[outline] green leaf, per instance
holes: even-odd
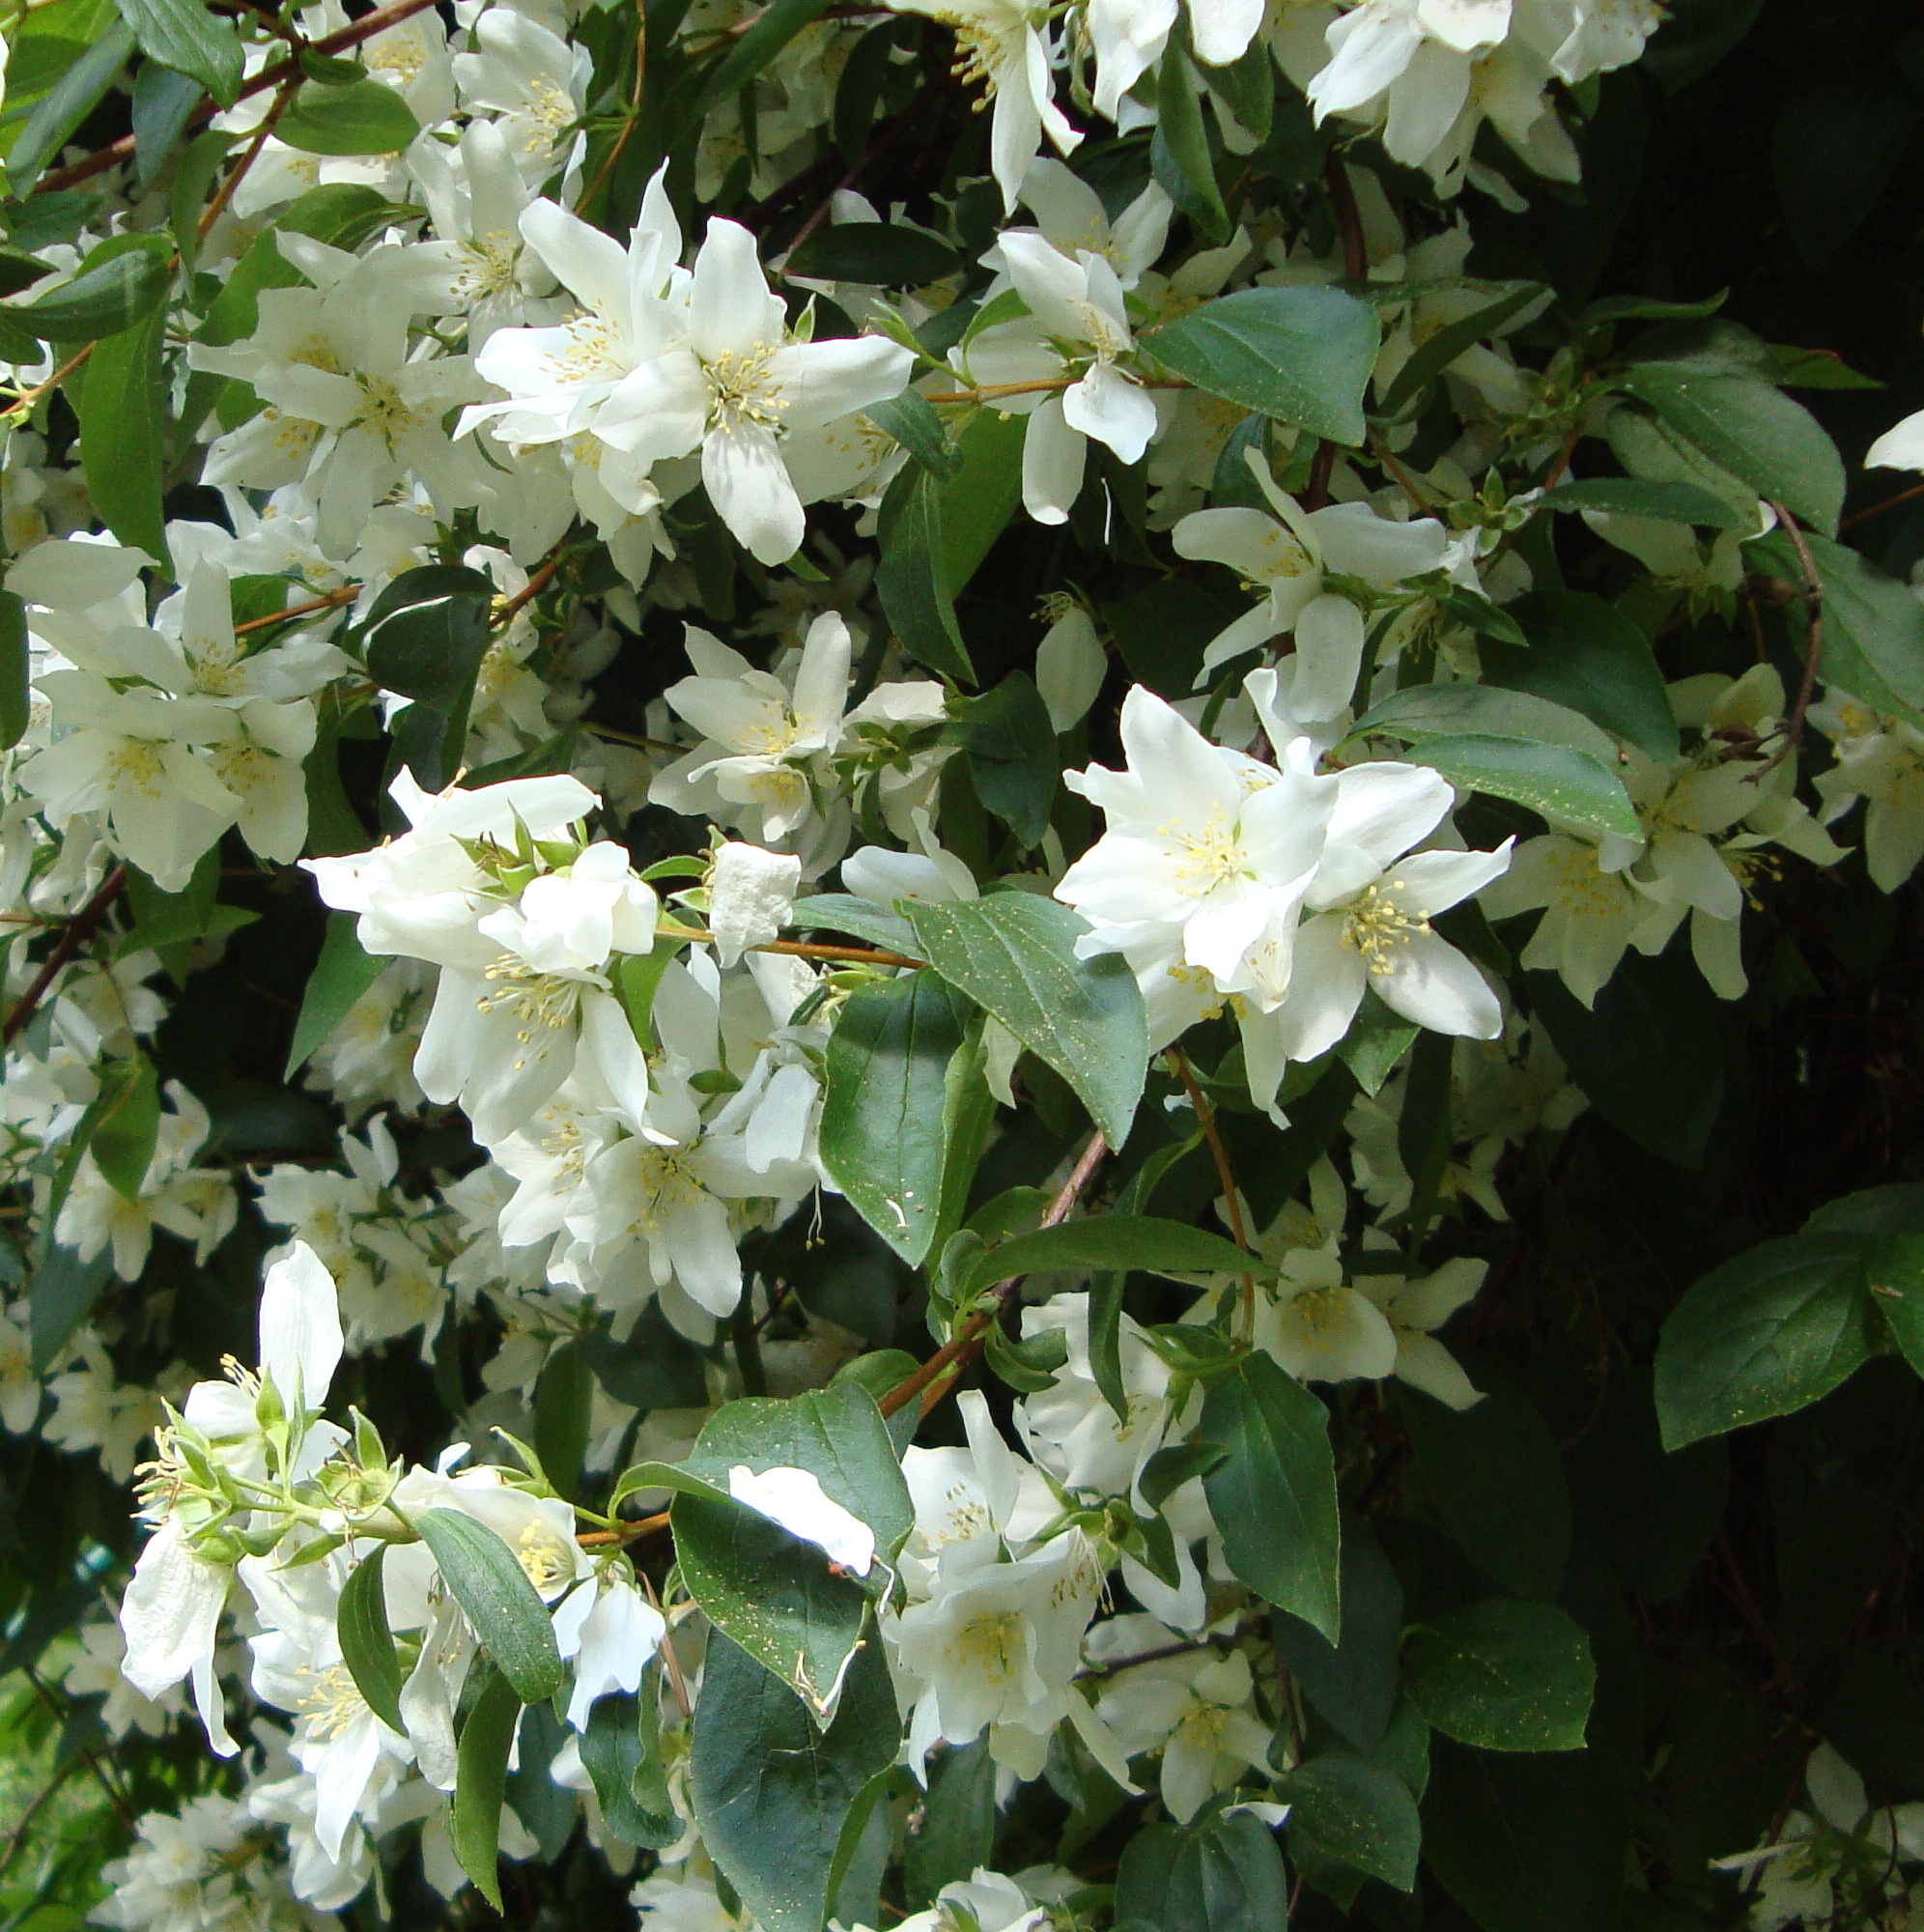
[[[704,1844],[765,1932],[820,1932],[831,1904],[831,1882],[843,1828],[869,1780],[894,1761],[900,1743],[900,1719],[880,1642],[872,1639],[857,1654],[835,1720],[822,1731],[798,1696],[719,1632],[711,1636],[693,1728],[690,1764],[691,1791]]]
[[[1342,443],[1359,446],[1367,435],[1362,401],[1379,344],[1379,325],[1371,306],[1332,287],[1302,286],[1248,289],[1207,301],[1178,320],[1145,333],[1141,343],[1166,367],[1209,393]]]
[[[796,902],[793,924],[799,929],[848,935],[879,949],[913,957],[918,941],[906,919],[850,894],[832,893],[815,895]]]
[[[1157,75],[1157,124],[1151,146],[1152,170],[1158,183],[1211,244],[1222,244],[1230,236],[1230,219],[1222,195],[1195,75],[1183,46],[1184,35],[1170,35]]]
[[[1487,641],[1478,647],[1483,674],[1487,683],[1542,698],[1577,713],[1661,761],[1675,760],[1679,751],[1678,731],[1665,682],[1647,636],[1601,598],[1560,590],[1542,590],[1508,607],[1530,639],[1527,649]]]
[[[978,411],[954,441],[962,464],[940,491],[942,554],[946,563],[946,586],[951,598],[965,589],[1011,519],[1021,499],[1021,465],[1027,418],[987,408]]]
[[[776,0],[755,16],[752,26],[711,70],[700,92],[693,97],[683,128],[703,121],[715,106],[738,93],[765,70],[796,36],[821,15],[829,0]]]
[[[1212,1814],[1192,1827],[1157,1825],[1138,1833],[1124,1849],[1117,1875],[1115,1916],[1118,1928],[1140,1925],[1161,1932],[1276,1932],[1288,1921],[1287,1887],[1282,1857],[1271,1831],[1248,1811]]]
[[[1412,684],[1372,708],[1350,728],[1351,739],[1377,734],[1395,735],[1410,742],[1465,736],[1509,739],[1524,744],[1556,746],[1579,752],[1606,767],[1616,761],[1617,748],[1604,730],[1566,705],[1524,692],[1478,684]]]
[[[49,1240],[33,1273],[29,1293],[31,1365],[36,1375],[44,1375],[82,1323],[87,1320],[114,1273],[111,1244],[105,1244],[91,1258],[83,1261],[75,1251]],[[44,1219],[49,1228],[56,1217],[50,1210]]]
[[[944,979],[971,998],[1070,1084],[1113,1149],[1126,1141],[1146,1074],[1147,1021],[1133,974],[1118,956],[1078,959],[1073,947],[1087,924],[1068,908],[1036,895],[1012,892],[946,904],[901,904],[925,956]]]
[[[891,627],[906,652],[946,678],[974,683],[976,671],[956,620],[944,539],[944,496],[939,480],[920,465],[906,468],[891,486],[880,515],[881,560],[875,576],[876,591]]]
[[[362,951],[357,938],[357,917],[352,913],[330,912],[320,954],[305,985],[283,1077],[289,1082],[343,1021],[351,1009],[372,986],[389,961]]]
[[[307,153],[335,156],[395,154],[408,147],[420,132],[419,124],[404,99],[396,91],[372,78],[342,86],[305,85],[276,125],[275,135],[289,146]]]
[[[386,1615],[383,1580],[384,1544],[376,1543],[351,1573],[342,1590],[337,1610],[337,1634],[342,1659],[370,1710],[399,1735],[406,1736],[407,1728],[400,1703],[403,1677]]]
[[[1385,1766],[1345,1751],[1333,1751],[1310,1759],[1276,1780],[1277,1795],[1291,1807],[1287,1829],[1291,1856],[1299,1870],[1315,1871],[1328,1865],[1346,1867],[1408,1892],[1414,1889],[1421,1840],[1421,1824],[1415,1801],[1405,1783]]]
[[[459,1739],[457,1781],[449,1822],[450,1838],[460,1865],[490,1904],[500,1912],[502,1904],[498,1876],[498,1840],[500,1814],[506,1796],[508,1765],[523,1703],[500,1669],[481,1659],[474,1667],[482,1676],[482,1689],[473,1699]]]
[[[121,14],[148,58],[195,81],[224,108],[234,106],[244,72],[243,49],[233,23],[211,12],[202,0],[117,0]]]
[[[629,1691],[598,1697],[590,1708],[588,1725],[580,1737],[580,1754],[594,1785],[606,1826],[613,1835],[629,1843],[658,1849],[673,1842],[683,1829],[667,1797],[659,1760],[659,1736],[649,1737],[643,1699]],[[643,1690],[650,1700],[659,1696],[651,1675],[643,1678]]]
[[[1910,584],[1884,572],[1853,549],[1808,530],[1805,539],[1823,585],[1821,676],[1881,712],[1924,719],[1924,608]],[[1746,546],[1745,556],[1770,576],[1802,588],[1802,569],[1786,533],[1774,530],[1767,540]],[[1803,649],[1804,628],[1799,606],[1787,612],[1797,651]]]
[[[166,321],[165,308],[156,307],[133,326],[97,342],[77,386],[80,453],[84,476],[97,513],[119,541],[164,564],[168,557],[162,505],[163,459],[167,444],[167,392],[163,359]]]
[[[978,1867],[992,1866],[997,1824],[997,1771],[986,1735],[968,1745],[946,1747],[934,1760],[920,1813],[906,1838],[903,1859],[904,1889],[911,1912],[928,1906],[945,1885],[969,1879]]]
[[[1834,535],[1846,489],[1842,463],[1829,437],[1807,410],[1768,384],[1743,376],[1703,374],[1662,363],[1635,364],[1618,379],[1621,389],[1650,406],[1672,430],[1715,464],[1766,497],[1782,502],[1802,523]]]
[[[164,236],[116,237],[93,250],[79,275],[33,303],[8,306],[1,314],[42,340],[56,343],[81,343],[114,335],[159,309],[171,286],[170,248]]]
[[[1595,1688],[1596,1672],[1585,1632],[1562,1610],[1545,1604],[1489,1598],[1435,1616],[1411,1629],[1404,1645],[1405,1686],[1410,1701],[1432,1727],[1464,1744],[1503,1752],[1581,1750]]]
[[[135,45],[133,33],[118,21],[86,46],[37,103],[8,155],[9,182],[14,198],[26,197],[45,166],[99,103],[121,71]],[[42,339],[83,340],[85,336]]]
[[[1655,1355],[1655,1399],[1665,1447],[1673,1451],[1698,1439],[1803,1407],[1838,1385],[1865,1360],[1875,1347],[1876,1333],[1865,1269],[1867,1243],[1859,1236],[1805,1233],[1762,1244],[1733,1258],[1692,1285],[1664,1321]]]
[[[967,754],[976,796],[990,811],[1008,825],[1028,851],[1038,846],[1047,831],[1058,785],[1057,741],[1047,709],[1032,677],[1016,670],[985,694],[961,705],[957,724]]]
[[[709,1419],[685,1463],[651,1471],[679,1489],[672,1506],[677,1550],[688,1588],[707,1618],[820,1715],[832,1712],[851,1658],[857,1651],[869,1598],[862,1581],[831,1572],[824,1552],[727,1498],[728,1473],[734,1466],[804,1468],[816,1476],[826,1495],[870,1526],[883,1561],[891,1561],[913,1523],[913,1511],[892,1443],[871,1394],[852,1379],[789,1400],[752,1399],[725,1405]]]
[[[23,600],[14,592],[0,590],[0,752],[10,749],[22,738],[31,718],[30,665],[28,630]]]
[[[1590,753],[1557,744],[1530,743],[1514,738],[1467,734],[1429,737],[1409,749],[1410,761],[1432,768],[1458,786],[1510,800],[1564,823],[1634,840],[1642,837],[1641,826],[1621,779]]]
[[[1013,1276],[1047,1270],[1134,1270],[1176,1276],[1244,1271],[1250,1261],[1226,1237],[1180,1223],[1147,1216],[1106,1213],[1013,1236],[977,1256],[966,1276],[964,1292],[973,1294]]]
[[[950,246],[918,229],[883,221],[856,221],[823,226],[789,254],[783,271],[789,278],[848,282],[876,287],[915,289],[942,279],[959,270],[961,260]]]
[[[1899,1235],[1877,1243],[1867,1255],[1865,1266],[1868,1285],[1885,1318],[1901,1352],[1915,1372],[1924,1377],[1924,1234]]]
[[[1402,366],[1380,400],[1378,412],[1385,417],[1401,416],[1408,405],[1448,370],[1462,354],[1551,293],[1545,284],[1530,282],[1510,290],[1484,306],[1439,329],[1420,346]]]
[[[916,972],[860,987],[845,1004],[825,1054],[820,1147],[824,1164],[854,1208],[912,1266],[924,1260],[938,1227],[948,1150],[945,1125],[946,1079],[949,1064],[963,1044],[969,1009],[933,972]]]
[[[704,1356],[666,1323],[657,1303],[651,1302],[620,1344],[608,1331],[608,1318],[581,1335],[581,1346],[595,1378],[615,1400],[645,1412],[658,1408],[705,1406],[707,1399]]]
[[[135,139],[136,176],[143,186],[152,182],[169,158],[205,91],[198,81],[151,61],[142,65],[134,77],[131,113]]]
[[[579,1343],[570,1342],[555,1350],[542,1370],[534,1388],[534,1446],[550,1482],[561,1496],[573,1500],[578,1493],[590,1433],[590,1407],[593,1384],[588,1362]]]
[[[160,1118],[159,1078],[155,1066],[142,1055],[119,1065],[112,1076],[105,1104],[93,1124],[87,1147],[100,1173],[125,1199],[137,1202],[154,1154]]]
[[[532,1703],[552,1695],[566,1678],[548,1612],[510,1547],[495,1532],[473,1519],[449,1508],[438,1507],[421,1514],[412,1523],[435,1557],[444,1580],[508,1684],[523,1702]]]
[[[1341,1632],[1335,1643],[1298,1617],[1278,1610],[1272,1620],[1277,1655],[1291,1672],[1318,1716],[1361,1752],[1376,1752],[1389,1728],[1401,1692],[1400,1650],[1402,1633],[1403,1596],[1401,1584],[1367,1518],[1344,1521],[1341,1541]]]
[[[1598,478],[1563,483],[1543,494],[1542,506],[1567,512],[1590,511],[1708,526],[1720,530],[1744,527],[1734,506],[1722,498],[1692,484],[1633,478]]]
[[[1223,1537],[1225,1555],[1233,1574],[1279,1608],[1300,1617],[1333,1643],[1341,1634],[1340,1530],[1328,1412],[1321,1402],[1264,1354],[1252,1354],[1207,1390],[1200,1434],[1228,1451],[1224,1462],[1203,1478],[1205,1495]]]
[[[962,469],[962,452],[950,441],[935,409],[914,390],[905,390],[901,395],[870,406],[863,412],[905,448],[921,468],[940,479],[951,478]]]
[[[1415,1389],[1398,1388],[1397,1408],[1412,1438],[1417,1467],[1447,1529],[1488,1581],[1522,1596],[1550,1601],[1558,1594],[1571,1544],[1570,1504],[1556,1440],[1537,1407],[1505,1380],[1485,1371],[1477,1379],[1486,1388],[1482,1400],[1466,1410],[1455,1410]]]
[[[408,570],[387,585],[370,611],[362,634],[368,671],[382,686],[415,700],[392,720],[391,736],[396,761],[407,764],[422,786],[438,791],[452,780],[465,743],[476,674],[488,645],[495,586],[484,575],[466,566],[435,564]]]

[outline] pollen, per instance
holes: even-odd
[[[1412,936],[1431,930],[1427,916],[1413,911],[1400,902],[1403,881],[1367,887],[1348,911],[1343,934],[1343,945],[1361,953],[1372,975],[1386,976],[1398,970],[1398,950],[1407,945]]]

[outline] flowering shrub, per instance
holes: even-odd
[[[0,1817],[5,1924],[183,1932],[509,1924],[687,1932],[1272,1932],[1286,1923],[1522,1932],[1907,1922],[1924,1888],[1924,1661],[1912,1620],[1924,1304],[1915,895],[1924,822],[1924,508],[1863,470],[1923,471],[1912,221],[1879,212],[1917,173],[1917,33],[1868,0],[1842,26],[1754,0],[391,0],[370,12],[187,0],[19,0],[5,30],[0,649],[0,1737],[49,1779]],[[1709,179],[1775,172],[1768,213]]]

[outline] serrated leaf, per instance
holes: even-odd
[[[383,1578],[384,1544],[376,1543],[352,1572],[342,1589],[337,1609],[337,1635],[343,1661],[370,1710],[400,1736],[408,1733],[400,1703],[403,1677],[386,1615]]]
[[[945,980],[971,998],[1070,1084],[1113,1148],[1126,1141],[1146,1074],[1147,1022],[1133,973],[1117,956],[1078,959],[1073,949],[1087,923],[1060,902],[1030,894],[1004,892],[972,901],[900,905],[916,932],[922,954]]]
[[[1664,1321],[1655,1355],[1655,1401],[1665,1448],[1674,1451],[1693,1441],[1805,1406],[1837,1386],[1868,1357],[1877,1341],[1865,1268],[1868,1243],[1861,1236],[1807,1232],[1749,1248],[1694,1283]]]
[[[548,1612],[510,1547],[494,1530],[451,1508],[438,1507],[422,1513],[412,1523],[431,1550],[448,1587],[513,1691],[529,1704],[552,1695],[566,1678]]]
[[[1303,1619],[1333,1643],[1341,1634],[1340,1529],[1328,1412],[1318,1399],[1264,1354],[1252,1354],[1207,1390],[1200,1435],[1225,1450],[1225,1459],[1203,1478],[1204,1491],[1223,1538],[1225,1555],[1233,1574],[1273,1605]]]
[[[1379,327],[1373,309],[1341,291],[1322,286],[1247,289],[1206,302],[1176,321],[1146,332],[1141,342],[1164,366],[1209,393],[1342,443],[1360,445],[1367,435],[1362,400],[1380,342]]]
[[[1403,1650],[1405,1686],[1410,1701],[1431,1726],[1459,1742],[1486,1749],[1509,1751],[1581,1750],[1597,1679],[1586,1634],[1567,1613],[1547,1604],[1491,1598],[1429,1618],[1410,1631]]]

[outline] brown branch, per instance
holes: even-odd
[[[126,867],[116,864],[87,904],[68,923],[41,970],[0,1028],[0,1046],[10,1046],[29,1022],[57,977],[91,935],[126,885]]]
[[[1166,1057],[1182,1083],[1215,1164],[1226,1204],[1226,1210],[1231,1236],[1237,1247],[1247,1256],[1253,1253],[1243,1217],[1241,1198],[1235,1182],[1228,1151],[1221,1137],[1212,1109],[1196,1077],[1186,1054],[1178,1046],[1170,1047]],[[1243,1274],[1241,1286],[1242,1329],[1246,1337],[1253,1330],[1255,1310],[1255,1284],[1253,1272]]]
[[[388,5],[311,43],[307,50],[318,55],[330,55],[353,47],[436,4],[436,0],[394,0]],[[134,157],[135,140],[130,133],[77,161],[42,177],[34,189],[35,194],[68,188]],[[298,61],[291,58],[265,69],[238,91],[237,100],[303,77]],[[183,132],[204,125],[219,109],[212,100],[204,100],[188,117]]]
[[[231,169],[199,219],[196,236],[203,242],[230,203],[234,194],[258,158],[275,126],[293,100],[299,82],[297,78],[282,85],[239,162]]]
[[[771,941],[748,950],[820,960],[907,968],[922,968],[927,962],[905,955],[882,950],[807,942]],[[716,944],[715,934],[704,929],[669,925],[658,927],[658,936],[695,943]]]
[[[355,583],[342,586],[322,596],[234,626],[236,638],[313,612],[341,608],[354,599],[365,586]]]
[[[1839,526],[1840,534],[1893,508],[1900,506],[1924,495],[1924,481],[1896,493],[1843,519]]]
[[[924,1396],[921,1412],[925,1414],[983,1349],[987,1332],[1025,1279],[1017,1275],[994,1286],[986,1305],[970,1317],[958,1334],[882,1398],[878,1406],[885,1418],[893,1414],[919,1396]],[[1086,1147],[1064,1183],[1041,1218],[1040,1227],[1054,1227],[1066,1219],[1109,1151],[1105,1137],[1098,1131]],[[930,1388],[939,1378],[947,1377],[941,1388]]]
[[[95,345],[89,341],[67,362],[57,369],[46,379],[15,397],[8,407],[7,413],[12,414],[25,408],[30,408],[40,397],[55,388],[69,376],[85,364],[91,355]]]
[[[583,1548],[621,1548],[670,1526],[670,1514],[665,1511],[626,1523],[615,1529],[579,1533],[575,1541]]]
[[[558,544],[553,554],[532,573],[523,588],[502,604],[495,618],[495,627],[505,628],[543,590],[553,576],[561,560],[561,551]]]

